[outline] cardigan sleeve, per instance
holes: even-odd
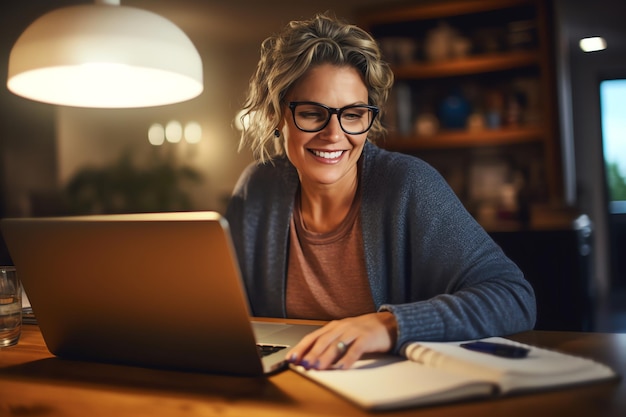
[[[364,180],[364,207],[363,211],[366,263],[375,300],[378,299],[379,311],[392,311],[398,323],[398,336],[395,347],[396,353],[400,353],[404,343],[419,340],[461,340],[510,334],[531,329],[535,323],[536,309],[533,289],[518,268],[467,211],[442,177],[431,166],[416,158],[381,151],[377,158],[370,158]]]

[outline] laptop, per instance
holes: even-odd
[[[252,319],[226,220],[217,212],[187,212],[183,213],[163,213],[2,219],[1,229],[47,346],[51,353],[62,358],[169,369],[250,376],[266,375],[284,368],[286,354],[289,348],[318,326],[260,322]]]

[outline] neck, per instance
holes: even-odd
[[[308,230],[319,233],[326,233],[336,229],[346,217],[349,212],[357,192],[358,184],[358,179],[356,175],[350,181],[330,187],[318,186],[312,187],[301,184],[301,208],[302,218]]]

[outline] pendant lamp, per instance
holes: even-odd
[[[194,45],[182,30],[168,20],[154,13],[133,7],[121,6],[119,0],[96,0],[94,4],[71,6],[52,11],[35,20],[19,37],[10,53],[7,86],[11,92],[32,100],[59,105],[98,108],[128,108],[158,106],[185,101],[198,96],[203,90],[202,60]]]

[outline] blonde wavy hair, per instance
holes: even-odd
[[[356,68],[361,74],[368,90],[368,104],[378,106],[382,111],[393,83],[393,74],[388,64],[382,60],[381,52],[375,40],[364,30],[324,13],[316,15],[310,20],[292,21],[279,33],[266,39],[261,46],[261,55],[255,72],[251,78],[247,96],[240,114],[243,127],[239,146],[240,150],[246,147],[250,148],[255,159],[262,163],[285,154],[283,140],[273,134],[282,119],[285,106],[283,100],[290,87],[302,77],[311,67],[326,63],[339,66],[348,66]],[[375,141],[386,133],[379,116],[368,133],[368,140]]]

